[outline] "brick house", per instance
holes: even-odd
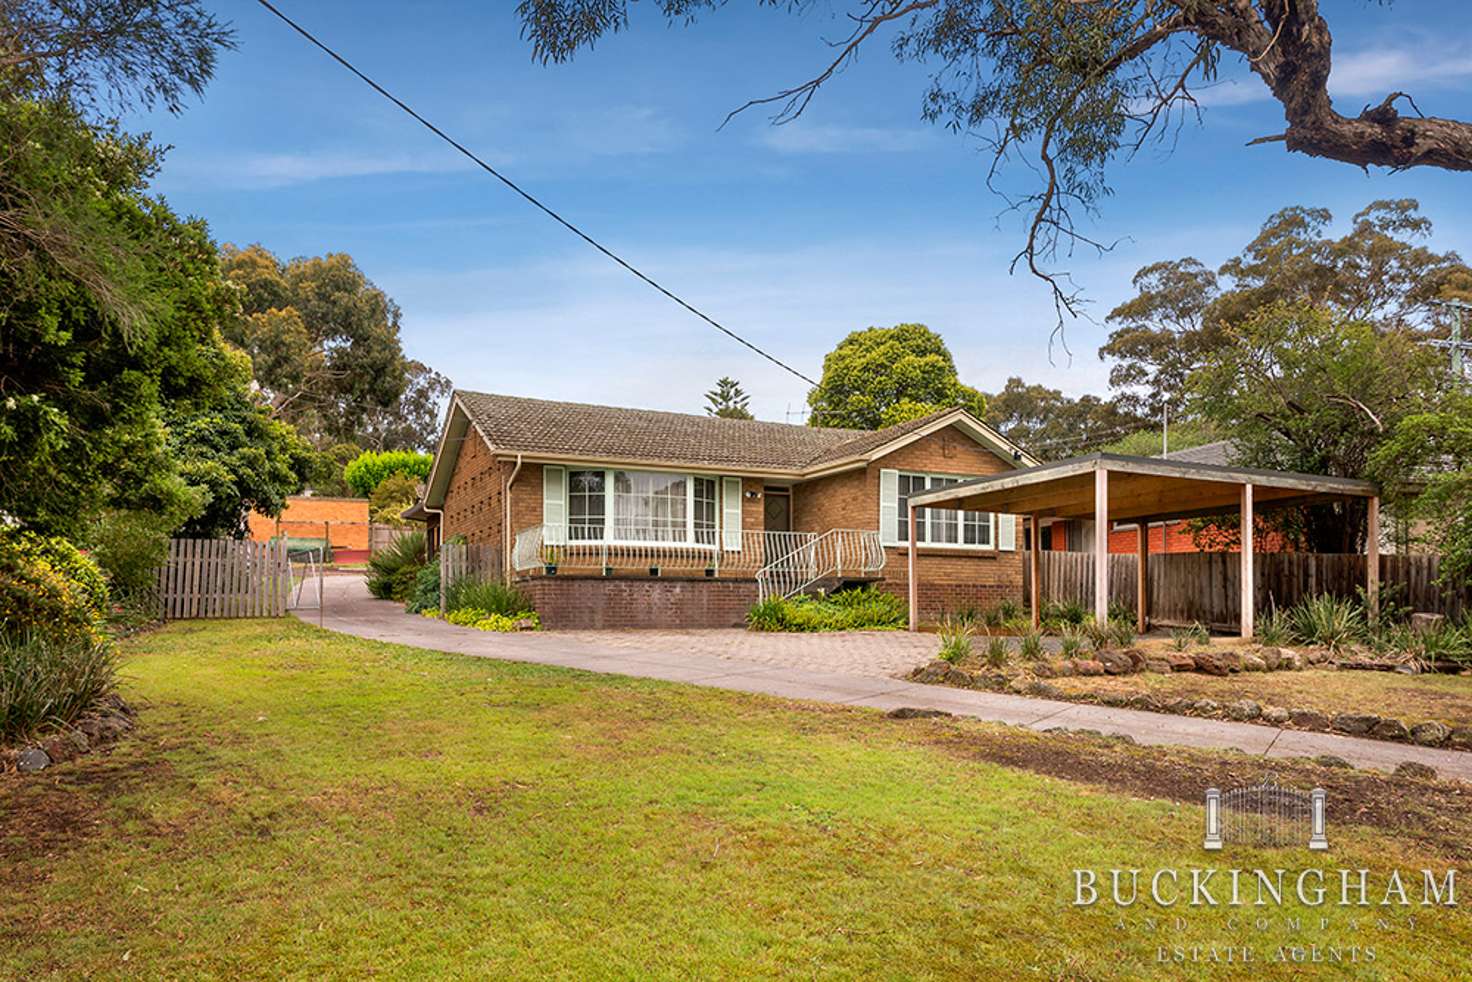
[[[453,394],[425,495],[405,516],[426,523],[432,547],[453,536],[497,552],[500,569],[530,593],[548,626],[690,627],[738,625],[757,598],[867,582],[903,597],[906,592],[907,496],[912,492],[1036,464],[1030,456],[962,409],[951,409],[874,432],[587,405],[463,391]],[[930,621],[951,610],[1021,599],[1020,527],[1012,515],[934,511],[917,531],[921,616]]]

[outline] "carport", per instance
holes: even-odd
[[[1259,511],[1353,499],[1367,499],[1368,515],[1366,592],[1373,612],[1378,608],[1379,497],[1377,489],[1369,482],[1344,478],[1108,454],[1096,454],[959,483],[908,498],[910,528],[915,528],[916,513],[925,507],[1025,515],[1030,527],[1031,609],[1033,627],[1039,626],[1041,603],[1038,550],[1041,522],[1046,518],[1093,520],[1095,619],[1107,620],[1109,589],[1109,563],[1098,558],[1107,556],[1112,522],[1132,522],[1137,524],[1137,630],[1148,628],[1149,604],[1147,571],[1150,523],[1170,520],[1236,514],[1241,516],[1241,636],[1251,637],[1254,631],[1253,548],[1255,514]],[[918,590],[915,549],[907,550],[910,630],[917,630]]]

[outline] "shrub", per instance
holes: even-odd
[[[438,562],[428,562],[419,568],[415,578],[412,592],[406,604],[406,612],[417,613],[432,610],[438,612],[440,603],[440,566]]]
[[[907,608],[900,598],[871,587],[841,591],[825,597],[800,596],[789,599],[771,597],[753,606],[747,616],[748,629],[760,631],[787,631],[791,632],[884,629],[896,629],[907,625]]]
[[[1127,648],[1133,645],[1137,637],[1136,624],[1132,616],[1128,617],[1111,619],[1108,626],[1108,631],[1111,642],[1116,646],[1122,648]]]
[[[1061,639],[1060,646],[1061,653],[1065,658],[1074,659],[1079,658],[1083,652],[1083,639],[1081,633],[1064,633]]]
[[[533,611],[523,611],[513,615],[509,615],[483,609],[467,607],[457,609],[448,613],[445,618],[448,622],[460,626],[472,627],[480,630],[500,632],[511,632],[522,630],[518,623],[529,622],[531,629],[540,629],[540,617]]]
[[[1281,646],[1289,643],[1293,638],[1290,621],[1285,612],[1274,608],[1257,621],[1255,634],[1257,642],[1264,645],[1273,646]]]
[[[989,668],[1003,668],[1010,659],[1010,647],[1006,638],[999,636],[989,636],[984,659]]]
[[[112,509],[105,511],[92,522],[88,532],[90,554],[105,576],[112,601],[127,615],[153,620],[157,613],[157,571],[167,560],[170,534],[176,524],[172,518],[145,511]]]
[[[8,635],[0,633],[0,742],[18,742],[40,729],[69,725],[103,698],[115,692],[117,684],[116,658],[107,640],[78,636],[66,637],[34,630]]]
[[[1093,651],[1100,651],[1108,648],[1112,639],[1112,631],[1108,622],[1100,623],[1089,617],[1082,626],[1082,630],[1089,643],[1090,647]]]
[[[1081,625],[1088,619],[1088,613],[1084,605],[1076,601],[1051,601],[1043,606],[1041,620],[1051,628],[1057,629],[1065,625]]]
[[[343,472],[344,479],[350,488],[361,497],[371,497],[374,491],[385,479],[396,473],[423,480],[427,479],[432,465],[432,456],[423,453],[399,450],[395,451],[364,451],[346,465]]]
[[[417,499],[418,479],[402,473],[391,474],[377,485],[369,497],[370,519],[374,522],[396,526],[404,526],[409,523],[400,514],[406,509],[413,505]]]
[[[1041,659],[1043,655],[1042,636],[1040,632],[1034,631],[1029,631],[1021,636],[1019,647],[1019,653],[1024,661],[1035,662]]]
[[[1419,656],[1428,662],[1447,661],[1472,666],[1472,614],[1465,615],[1460,623],[1455,623],[1449,619],[1413,638],[1419,642]]]
[[[368,565],[367,584],[370,593],[381,599],[393,599],[405,603],[414,587],[419,570],[425,563],[425,537],[423,531],[416,531],[398,539],[382,550],[370,557]]]
[[[496,580],[480,580],[467,578],[452,583],[446,591],[446,610],[473,608],[501,615],[514,616],[533,610],[533,605],[527,595],[515,586]]]
[[[1321,645],[1335,651],[1357,642],[1365,640],[1367,636],[1367,626],[1363,610],[1356,602],[1325,594],[1305,599],[1288,611],[1288,616],[1294,635],[1303,642]]]
[[[958,664],[972,655],[972,639],[975,631],[969,622],[954,619],[947,617],[939,627],[940,648],[938,657],[952,664]]]
[[[1194,646],[1204,646],[1210,644],[1210,635],[1206,628],[1198,622],[1186,628],[1176,628],[1171,631],[1172,647],[1178,651],[1184,651]]]
[[[0,529],[0,635],[44,634],[52,638],[95,642],[103,640],[103,629],[109,598],[106,582],[96,563],[64,539]]]

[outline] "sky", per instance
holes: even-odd
[[[1283,130],[1281,109],[1234,55],[1224,60],[1220,82],[1202,93],[1203,121],[1109,169],[1113,193],[1081,230],[1115,247],[1105,255],[1081,251],[1059,262],[1088,297],[1087,316],[1066,323],[1066,347],[1049,339],[1056,320],[1046,286],[1007,267],[1023,241],[1024,223],[984,184],[989,159],[975,142],[920,119],[928,66],[897,62],[880,43],[827,85],[799,121],[776,127],[760,109],[720,126],[730,109],[810,77],[830,53],[824,40],[845,33],[841,0],[796,15],[736,0],[690,27],[667,25],[648,4],[634,4],[633,26],[560,66],[534,62],[511,3],[278,0],[279,7],[494,166],[674,292],[814,379],[826,354],[851,330],[921,321],[946,338],[964,382],[994,392],[1013,374],[1078,395],[1107,390],[1108,365],[1097,357],[1111,307],[1132,295],[1130,277],[1145,263],[1191,255],[1213,266],[1238,253],[1272,211],[1295,204],[1329,207],[1342,231],[1355,211],[1376,198],[1416,197],[1435,224],[1432,247],[1472,254],[1472,177],[1422,169],[1392,175],[1286,153],[1280,144],[1246,147],[1247,140]],[[237,30],[239,50],[224,53],[205,96],[176,117],[160,112],[125,121],[170,148],[154,187],[179,211],[206,219],[217,242],[260,243],[283,258],[345,251],[401,306],[404,349],[467,389],[697,413],[718,376],[740,379],[759,418],[800,421],[807,387],[637,281],[464,159],[250,0],[213,0],[210,8]],[[1353,113],[1395,89],[1410,92],[1427,115],[1462,116],[1472,96],[1472,13],[1460,4],[1402,0],[1392,5],[1345,0],[1322,5],[1336,40],[1330,88],[1339,111]],[[1018,166],[1003,173],[1007,186],[1025,188],[1032,175]]]

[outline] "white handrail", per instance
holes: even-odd
[[[759,599],[764,600],[774,596],[791,597],[825,578],[862,577],[872,576],[883,568],[886,558],[878,531],[835,529],[817,535],[797,549],[762,568],[757,574]]]

